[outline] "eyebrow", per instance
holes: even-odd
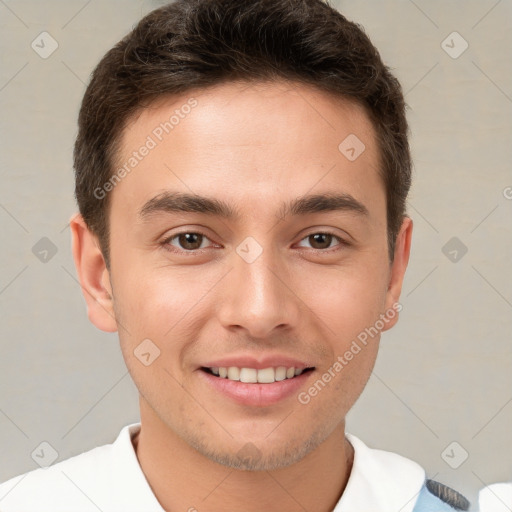
[[[153,215],[163,213],[198,213],[221,217],[228,220],[235,220],[241,217],[240,213],[229,204],[221,200],[189,193],[171,192],[166,191],[147,201],[140,210],[139,217],[144,221],[148,221]],[[302,196],[282,204],[278,216],[283,218],[289,215],[298,216],[316,213],[334,211],[344,211],[366,216],[370,213],[364,205],[349,194],[324,193]]]

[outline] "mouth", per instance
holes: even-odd
[[[222,396],[239,405],[257,407],[267,407],[280,403],[297,395],[307,384],[316,367],[275,366],[265,366],[265,368],[241,367],[228,366],[222,367],[200,367],[198,373],[202,378],[203,382],[216,394]]]
[[[226,379],[232,381],[250,384],[271,384],[296,378],[303,374],[313,371],[314,367],[301,368],[292,366],[288,367],[284,366],[270,367],[259,369],[247,367],[238,367],[233,366],[229,367],[200,367],[202,371],[220,379]]]

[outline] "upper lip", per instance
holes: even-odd
[[[257,358],[256,357],[247,355],[248,356],[234,356],[221,358],[206,362],[200,366],[203,367],[209,368],[216,367],[231,367],[246,368],[263,369],[271,367],[292,367],[302,369],[310,368],[314,366],[313,364],[285,355],[269,355]]]

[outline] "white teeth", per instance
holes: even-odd
[[[270,383],[275,382],[275,372],[274,368],[270,367],[269,368],[263,369],[259,369],[257,372],[257,381],[260,383]]]
[[[246,383],[271,383],[288,379],[301,375],[303,371],[303,368],[287,367],[281,366],[276,368],[270,367],[263,369],[228,367],[214,367],[210,368],[213,374],[217,375],[222,378],[226,378],[230,380],[243,382]]]
[[[283,366],[276,368],[275,373],[275,380],[277,381],[281,381],[285,379],[286,379],[286,367],[281,367]]]
[[[254,383],[258,382],[257,373],[258,375],[258,370],[250,368],[241,368],[240,371],[240,380],[241,382],[250,383]]]
[[[228,379],[237,381],[240,380],[240,369],[236,367],[229,367],[227,371],[227,377]]]

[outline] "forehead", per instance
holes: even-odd
[[[216,147],[247,142],[252,145],[257,141],[276,144],[300,135],[315,140],[315,131],[322,139],[329,130],[338,139],[346,128],[353,128],[369,147],[373,145],[375,136],[374,128],[364,108],[355,101],[323,91],[308,85],[280,80],[271,82],[228,82],[201,89],[194,89],[178,95],[162,95],[140,109],[128,121],[121,138],[122,147],[126,150],[132,149],[140,139],[152,133],[159,143],[161,138],[170,139],[180,134],[186,135],[193,131],[194,137],[207,137]],[[281,131],[281,137],[275,139],[275,131]],[[167,130],[161,125],[167,123]],[[224,139],[229,134],[230,140]]]
[[[285,82],[268,83],[242,83],[230,82],[205,89],[189,91],[178,96],[159,98],[130,119],[123,133],[116,167],[129,170],[113,191],[112,202],[139,205],[159,193],[169,190],[229,198],[237,202],[238,210],[248,206],[245,200],[271,202],[278,197],[281,208],[283,196],[296,196],[327,189],[340,191],[370,202],[372,194],[384,195],[384,189],[378,170],[379,155],[373,126],[363,107],[305,85]]]

